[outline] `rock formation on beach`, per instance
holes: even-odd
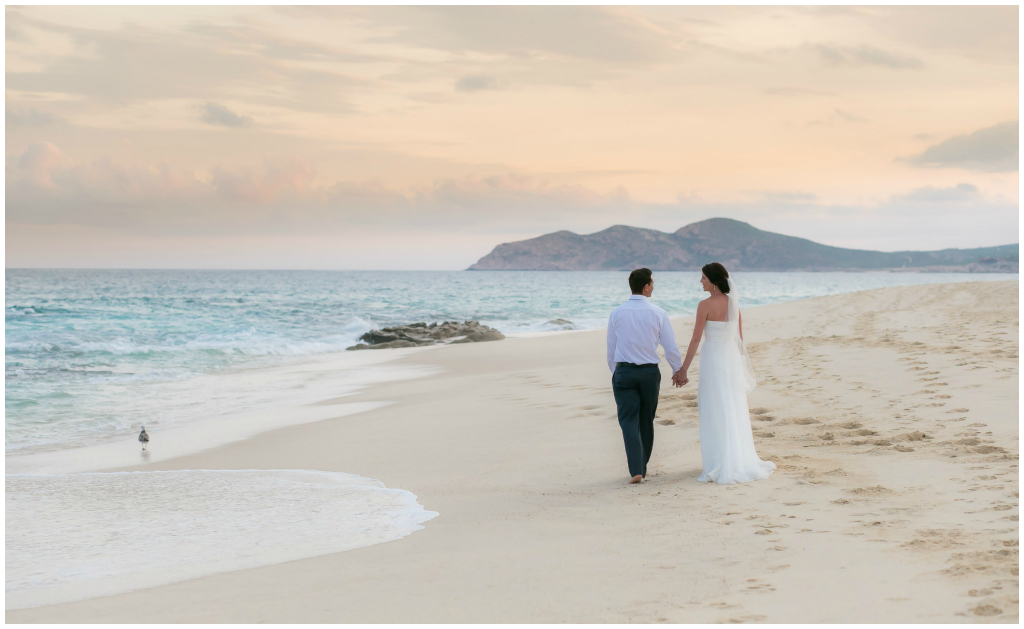
[[[455,322],[445,322],[438,324],[414,323],[409,325],[390,327],[368,332],[359,338],[364,342],[346,349],[353,350],[414,347],[437,344],[450,344],[495,341],[506,338],[500,331],[475,321]]]
[[[523,241],[501,244],[468,269],[473,270],[626,271],[643,266],[656,271],[677,271],[696,270],[708,262],[719,261],[731,270],[756,271],[850,271],[877,270],[980,272],[1018,272],[1019,244],[973,249],[949,249],[925,252],[917,251],[885,252],[849,249],[824,245],[805,239],[760,230],[747,223],[725,218],[713,218],[688,225],[673,233],[618,225],[593,234],[583,235],[562,231]]]

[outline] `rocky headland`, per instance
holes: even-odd
[[[348,348],[350,350],[401,348],[440,344],[451,344],[495,341],[505,339],[504,335],[497,330],[476,321],[454,322],[447,321],[440,324],[436,323],[429,324],[421,322],[402,326],[388,327],[368,332],[359,338],[364,342]]]
[[[761,230],[747,223],[725,218],[713,218],[688,225],[672,233],[620,225],[592,234],[582,235],[567,231],[561,231],[522,241],[500,244],[468,270],[620,271],[646,267],[656,271],[686,271],[699,269],[708,262],[717,261],[733,271],[876,271],[949,272],[1018,272],[1019,244],[983,248],[887,252],[839,248],[796,237]]]

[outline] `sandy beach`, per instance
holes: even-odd
[[[817,298],[744,310],[744,329],[760,386],[749,397],[759,456],[779,466],[769,480],[730,486],[701,484],[695,362],[688,387],[673,390],[665,362],[651,473],[642,485],[630,486],[604,355],[604,331],[583,331],[441,347],[404,354],[399,365],[437,369],[424,377],[372,385],[359,395],[321,400],[317,405],[388,402],[369,411],[284,428],[202,452],[124,470],[307,469],[358,474],[410,492],[438,516],[404,539],[328,555],[195,579],[114,596],[6,612],[10,622],[1018,622],[1018,282],[921,285]],[[693,319],[673,321],[681,344],[689,338]]]

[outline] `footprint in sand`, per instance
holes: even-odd
[[[731,624],[742,624],[752,622],[758,622],[762,621],[767,617],[763,615],[751,614],[750,615],[746,615],[728,619],[724,622]]]
[[[985,605],[980,605],[971,609],[972,613],[977,616],[994,616],[1002,614],[1002,610],[992,605],[984,604]]]
[[[850,493],[857,495],[882,495],[891,493],[893,491],[880,485],[874,487],[858,488],[847,490]]]
[[[769,584],[761,582],[759,579],[748,579],[745,581],[749,584],[745,587],[747,591],[775,591],[775,588]]]

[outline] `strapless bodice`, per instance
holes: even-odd
[[[721,321],[707,321],[706,320],[703,335],[706,341],[720,341],[725,340],[727,332],[727,322]]]

